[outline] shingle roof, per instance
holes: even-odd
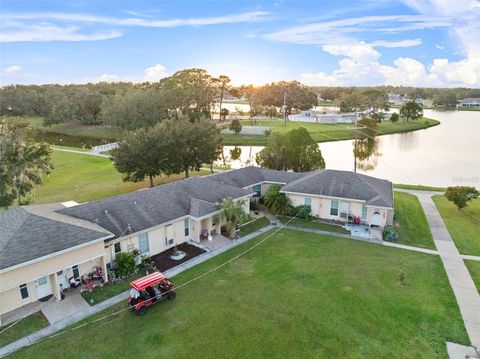
[[[285,192],[292,192],[333,197],[363,200],[368,205],[393,208],[393,196],[392,183],[389,181],[373,177],[347,171],[331,170],[324,170],[317,172],[313,172],[299,179],[288,184],[281,189]]]
[[[228,184],[242,188],[263,182],[276,182],[285,184],[293,181],[306,175],[306,173],[300,173],[271,170],[253,166],[249,166],[243,168],[219,173],[213,174],[207,177],[219,182]]]
[[[60,211],[61,213],[93,222],[108,230],[118,236],[140,231],[149,228],[189,215],[200,217],[217,210],[216,204],[228,197],[238,198],[252,194],[250,191],[224,183],[220,183],[207,177],[194,177],[147,189],[67,208]]]
[[[63,215],[54,211],[64,207],[60,204],[25,206],[1,212],[0,213],[0,270],[26,262],[102,238],[113,234],[93,223]]]

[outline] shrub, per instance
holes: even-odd
[[[397,122],[399,119],[399,114],[397,113],[393,113],[390,118],[391,122]]]
[[[456,205],[458,209],[462,209],[468,205],[468,202],[479,197],[480,193],[475,187],[459,186],[449,187],[446,189],[445,196],[448,200],[452,202]]]
[[[394,241],[398,238],[398,234],[392,226],[385,226],[385,227],[382,234],[383,240],[389,241],[390,242]]]
[[[309,205],[300,205],[296,207],[295,207],[293,211],[293,215],[299,218],[305,219],[306,220],[310,220],[311,218],[311,206]]]
[[[132,253],[126,253],[122,252],[122,253],[117,254],[115,262],[116,264],[116,271],[117,275],[121,277],[125,277],[131,275],[134,271],[136,266],[135,263],[135,255]]]

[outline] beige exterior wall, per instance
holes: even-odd
[[[313,196],[309,196],[294,194],[288,194],[288,196],[291,200],[294,206],[304,205],[305,201],[305,197],[310,197],[311,201],[312,215],[323,219],[332,220],[343,221],[346,220],[339,215],[343,206],[348,206],[348,211],[351,215],[361,217],[362,215],[363,201],[355,201],[338,198],[338,199]],[[366,223],[371,224],[375,212],[379,212],[381,218],[380,225],[383,226],[393,223],[393,210],[382,208],[378,208],[367,206],[367,216]],[[338,200],[339,204],[339,208],[338,215],[331,215],[330,212],[332,200]]]
[[[54,274],[67,268],[70,268],[75,265],[79,265],[80,274],[88,273],[97,261],[93,260],[105,254],[103,241],[101,241],[67,252],[56,255],[22,267],[5,272],[0,274],[0,315],[37,300],[37,279]],[[19,287],[22,283],[27,283],[29,297],[22,300]],[[49,276],[52,293],[56,292],[51,279]]]

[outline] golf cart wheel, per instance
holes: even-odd
[[[143,306],[141,307],[137,310],[137,314],[140,316],[144,316],[146,314],[147,308]]]
[[[176,297],[176,292],[170,292],[168,295],[168,299],[170,300],[174,300]]]

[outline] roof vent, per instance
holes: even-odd
[[[108,212],[105,208],[104,213],[104,214],[108,214]]]

